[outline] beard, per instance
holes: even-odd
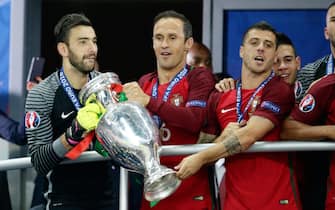
[[[73,51],[69,49],[69,60],[70,64],[74,67],[80,72],[84,74],[88,74],[94,70],[94,68],[95,64],[93,63],[94,64],[89,63],[89,64],[84,63],[84,59],[85,59],[92,56],[93,55],[85,55],[81,58],[78,57]]]

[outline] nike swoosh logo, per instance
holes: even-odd
[[[66,119],[67,118],[73,113],[75,112],[73,111],[70,112],[66,114],[63,112],[62,111],[61,117],[62,119]]]
[[[235,106],[234,108],[224,109],[221,110],[221,113],[225,113],[231,111],[236,110]]]

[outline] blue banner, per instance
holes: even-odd
[[[8,85],[9,77],[9,50],[10,36],[9,38],[10,30],[10,0],[0,0],[0,76],[0,109],[3,110],[7,111],[8,107],[8,101],[9,83]]]

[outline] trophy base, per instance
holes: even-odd
[[[151,176],[149,180],[145,180],[144,187],[144,191],[145,199],[151,202],[152,201],[158,201],[163,199],[169,196],[173,193],[174,193],[181,183],[181,180],[176,177],[176,172],[170,169],[165,169],[164,172],[166,173],[155,176]]]

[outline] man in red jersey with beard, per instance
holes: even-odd
[[[283,139],[311,140],[313,141],[326,139],[331,140],[335,140],[335,74],[330,74],[325,76],[312,84],[305,96],[301,101],[299,105],[297,104],[291,113],[290,117],[284,122],[284,126],[281,135]],[[335,191],[334,187],[335,181],[335,158],[334,153],[332,153],[327,187],[327,196],[325,204],[325,210],[335,210]],[[318,186],[322,188],[327,186]]]
[[[178,171],[177,174],[182,180],[196,173],[202,166],[215,161],[226,156],[226,175],[225,179],[226,191],[223,210],[245,210],[249,209],[266,210],[295,210],[300,208],[299,204],[294,175],[290,171],[288,155],[286,152],[280,153],[240,153],[246,150],[258,140],[275,141],[279,139],[281,123],[289,113],[294,104],[294,96],[293,89],[279,77],[275,76],[272,70],[277,44],[276,32],[267,22],[259,22],[248,28],[243,37],[243,42],[240,48],[240,56],[242,60],[242,76],[235,89],[224,93],[213,92],[208,102],[209,112],[209,122],[218,125],[222,131],[219,137],[215,140],[216,144],[209,148],[188,157],[175,167]]]
[[[134,82],[125,84],[124,89],[129,101],[137,101],[147,108],[160,129],[162,145],[193,144],[197,143],[200,131],[205,121],[207,100],[210,92],[214,87],[215,81],[211,71],[204,68],[194,68],[186,65],[186,56],[193,43],[192,32],[192,26],[188,19],[183,15],[174,11],[164,11],[156,16],[154,20],[153,37],[153,46],[157,61],[157,71],[145,75],[140,78],[139,83]],[[204,167],[198,174],[187,180],[183,181],[179,188],[170,196],[160,201],[151,209],[148,201],[142,201],[142,209],[167,210],[173,209],[182,210],[188,209],[197,210],[201,210],[212,209],[212,202],[210,192],[207,167]],[[161,164],[172,167],[181,161],[182,156],[174,156],[170,157],[161,157]]]

